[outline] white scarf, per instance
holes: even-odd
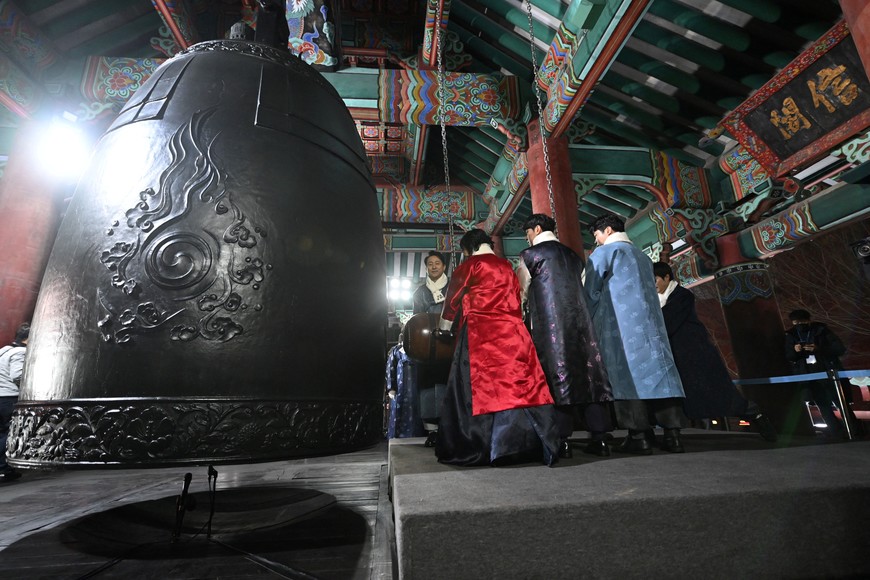
[[[659,299],[661,308],[665,306],[668,298],[674,290],[678,285],[677,281],[672,280],[668,285],[665,292],[658,294]]]
[[[426,279],[425,284],[431,293],[436,304],[443,302],[445,298],[441,290],[447,285],[448,281],[447,275],[443,273],[438,279],[434,280],[427,276]]]
[[[632,243],[628,235],[624,232],[612,232],[607,238],[602,245],[604,245],[616,242],[625,242]]]
[[[485,254],[495,254],[492,248],[489,244],[484,243],[479,246],[480,247],[471,254],[474,256]]]
[[[535,237],[532,242],[533,246],[543,242],[552,241],[559,241],[558,239],[552,231],[543,231]]]

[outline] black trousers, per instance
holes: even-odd
[[[582,410],[584,422],[593,439],[602,439],[604,434],[613,430],[608,403],[589,403],[582,405],[557,405],[555,408],[557,412],[556,417],[556,422],[560,438],[565,439],[572,435],[574,428],[575,415],[578,409]]]
[[[18,397],[14,396],[8,397],[0,397],[0,472],[8,467],[5,454],[6,450],[7,438],[15,404],[17,403]]]
[[[683,418],[682,407],[682,398],[665,398],[663,399],[652,399],[618,400],[614,401],[614,405],[617,421],[620,427],[633,432],[642,432],[654,427],[649,418],[654,417],[656,423],[667,429],[677,429],[682,427]]]
[[[832,432],[839,432],[844,428],[835,414],[832,405],[837,407],[842,412],[849,413],[853,413],[849,405],[852,401],[851,390],[851,384],[845,380],[843,382],[843,392],[845,401],[846,409],[840,409],[841,405],[838,399],[835,385],[829,380],[818,380],[814,381],[807,381],[805,384],[826,423]],[[852,423],[857,424],[856,418]],[[818,371],[807,371],[810,372],[820,372]],[[852,417],[854,420],[854,413]]]

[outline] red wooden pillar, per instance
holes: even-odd
[[[8,344],[13,338],[18,326],[31,318],[47,260],[58,229],[61,203],[59,188],[47,177],[46,162],[39,166],[35,156],[39,128],[36,123],[26,122],[19,129],[0,184],[0,299],[0,344]]]
[[[868,77],[870,79],[870,4],[865,0],[840,0],[840,5],[845,19]]]
[[[784,325],[767,265],[759,261],[751,261],[740,251],[737,232],[716,238],[721,268],[715,273],[715,281],[740,379],[747,379],[789,375],[791,371],[784,355]],[[748,398],[758,403],[782,433],[812,434],[812,426],[807,416],[799,382],[779,384],[747,385],[740,388]]]
[[[496,255],[503,258],[505,257],[504,247],[503,240],[502,236],[492,235],[491,238],[493,241],[493,249]]]
[[[559,240],[582,257],[585,257],[577,210],[577,202],[569,156],[568,141],[564,136],[546,138],[547,156],[549,162],[555,210],[554,217],[550,205],[545,162],[538,118],[528,123],[529,149],[527,154],[529,180],[533,212],[551,215],[556,221]]]

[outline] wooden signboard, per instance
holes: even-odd
[[[735,137],[770,174],[780,177],[791,170],[815,159],[845,140],[870,126],[870,82],[845,22],[841,21],[721,121],[721,125]]]

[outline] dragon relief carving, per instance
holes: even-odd
[[[110,273],[108,284],[98,289],[98,298],[104,312],[97,324],[105,342],[129,343],[135,335],[157,331],[173,322],[169,334],[171,340],[188,341],[198,338],[213,341],[227,341],[244,332],[243,319],[249,310],[260,311],[262,306],[257,299],[257,292],[271,267],[259,253],[266,235],[265,229],[250,224],[246,214],[234,201],[226,186],[226,176],[213,157],[215,137],[205,144],[204,125],[214,111],[196,112],[189,122],[176,130],[168,144],[169,160],[156,188],[147,188],[139,193],[139,201],[124,213],[124,221],[114,220],[105,234],[117,241],[100,251],[99,260]]]

